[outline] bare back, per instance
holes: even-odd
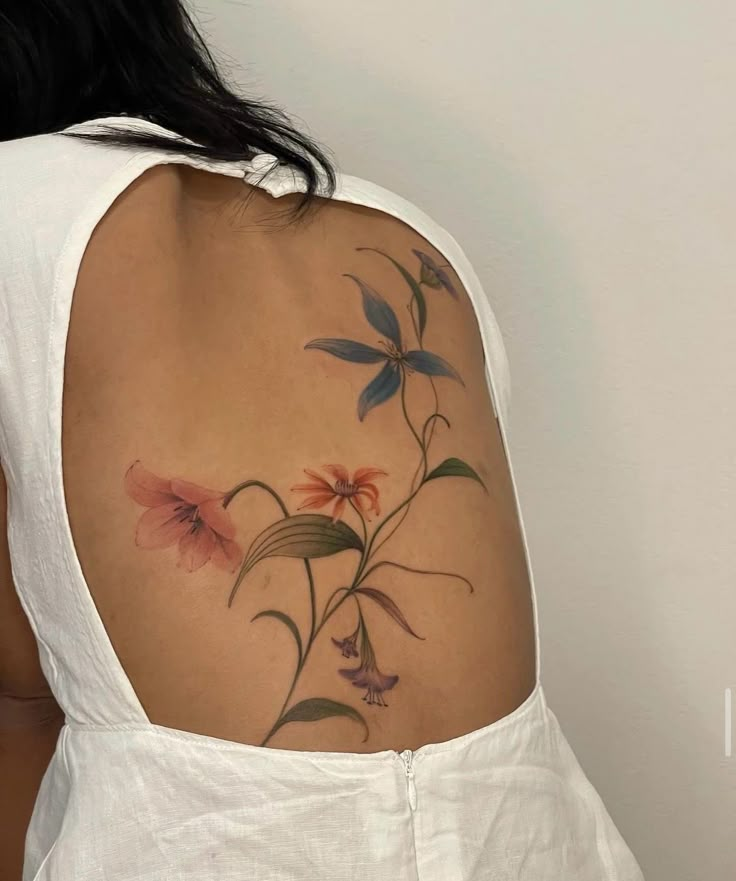
[[[82,262],[73,304],[66,359],[63,422],[64,482],[71,526],[82,568],[110,639],[152,723],[232,741],[292,749],[362,752],[439,742],[486,725],[517,708],[535,685],[534,630],[531,591],[510,476],[486,383],[482,344],[472,303],[443,256],[405,223],[371,209],[330,200],[305,224],[281,227],[269,221],[298,196],[275,198],[257,189],[243,208],[244,182],[177,165],[161,165],[146,172],[116,202],[97,227]]]

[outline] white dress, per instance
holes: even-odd
[[[110,147],[54,134],[0,143],[0,454],[8,484],[8,531],[13,573],[20,599],[37,638],[42,668],[66,719],[40,789],[27,834],[23,881],[434,881],[642,881],[641,872],[598,795],[580,767],[547,703],[541,683],[536,601],[537,673],[534,692],[511,714],[479,730],[414,750],[361,753],[295,751],[242,744],[164,727],[149,720],[99,618],[75,551],[65,503],[61,464],[61,405],[64,356],[73,292],[81,259],[95,226],[115,200],[143,171],[163,162],[177,162],[245,179],[277,196],[303,189],[301,178],[263,152],[249,162],[230,163],[195,159],[151,149]],[[486,357],[488,386],[508,458],[509,365],[497,322],[475,272],[453,237],[417,207],[381,186],[341,174],[334,198],[374,208],[401,219],[432,243],[454,267],[475,308]],[[119,123],[168,133],[148,121],[100,119],[76,127]]]

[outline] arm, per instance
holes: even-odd
[[[40,666],[35,638],[21,605],[12,580],[7,538],[6,483],[0,468],[0,881],[20,881],[26,832],[41,780],[52,755],[64,717],[50,690]]]

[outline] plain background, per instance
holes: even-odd
[[[420,206],[458,238],[482,279],[504,334],[512,372],[510,443],[539,595],[543,676],[548,698],[582,764],[641,864],[647,881],[723,881],[736,875],[736,729],[731,759],[725,744],[725,689],[733,688],[736,721],[736,555],[734,542],[736,482],[736,6],[732,0],[513,0],[247,0],[198,0],[197,15],[219,56],[243,67],[237,79],[251,96],[273,99],[335,153],[339,168],[394,189]]]

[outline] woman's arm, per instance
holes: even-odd
[[[6,483],[0,468],[0,881],[21,881],[26,832],[41,780],[51,758],[64,717],[51,692],[40,666],[35,638],[20,603],[12,578],[7,540]]]

